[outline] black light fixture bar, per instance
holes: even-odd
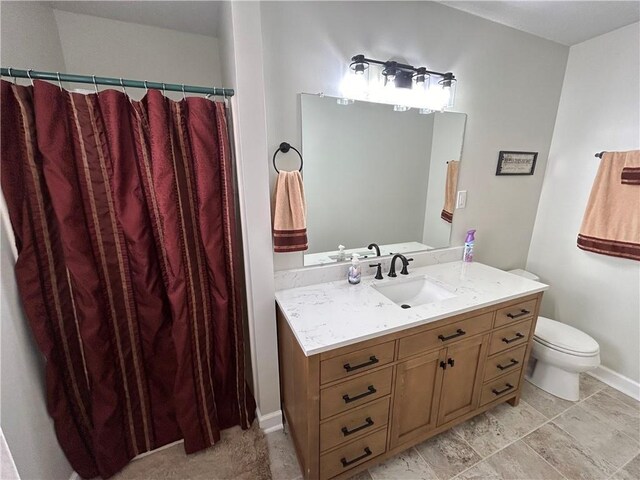
[[[351,65],[352,67],[359,64],[364,65],[373,64],[383,66],[386,68],[390,67],[419,74],[424,74],[442,77],[443,81],[447,82],[456,81],[455,77],[452,72],[440,72],[428,70],[424,67],[417,67],[407,64],[400,63],[393,61],[382,61],[365,57],[362,53],[351,57]]]

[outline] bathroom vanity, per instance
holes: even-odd
[[[283,412],[306,479],[347,478],[412,446],[505,401],[517,405],[542,295],[547,286],[477,263],[452,262],[413,269],[409,275],[379,280],[366,276],[360,285],[349,285],[345,280],[277,291],[280,373]],[[402,292],[426,303],[407,306]]]

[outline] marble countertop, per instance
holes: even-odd
[[[547,285],[526,279],[480,263],[464,263],[459,261],[410,269],[409,275],[375,280],[373,276],[363,277],[359,285],[350,285],[346,279],[308,286],[276,291],[276,300],[305,354],[309,356],[409,328],[422,325],[454,315],[549,289]],[[407,309],[402,308],[372,287],[376,285],[397,284],[415,279],[425,275],[429,281],[453,293],[453,297]]]

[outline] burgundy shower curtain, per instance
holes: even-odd
[[[138,103],[115,89],[88,95],[66,92],[49,83],[37,81],[32,88],[1,81],[1,180],[18,248],[16,276],[25,313],[46,362],[47,405],[60,443],[73,468],[84,478],[113,475],[134,456],[184,437],[186,451],[190,453],[210,446],[220,438],[220,430],[236,425],[248,428],[254,418],[255,403],[244,382],[241,267],[237,261],[233,182],[224,105],[193,96],[177,103],[152,90]]]

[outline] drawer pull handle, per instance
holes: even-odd
[[[509,364],[506,365],[502,365],[498,364],[497,367],[498,369],[503,370],[511,368],[514,366],[519,364],[519,362],[515,359],[511,359]]]
[[[375,355],[373,355],[369,357],[369,361],[353,366],[352,366],[348,363],[344,364],[343,367],[346,371],[347,372],[351,372],[358,369],[373,365],[379,363],[379,359],[377,359]]]
[[[347,394],[343,395],[343,399],[345,403],[349,403],[363,398],[370,395],[374,394],[378,391],[373,387],[375,386],[371,385],[367,387],[367,391],[358,395],[351,397]]]
[[[438,338],[442,341],[446,341],[465,335],[466,333],[465,331],[461,329],[457,329],[455,334],[450,335],[445,337],[444,335],[439,335]]]
[[[492,389],[492,392],[497,396],[502,394],[514,388],[512,384],[508,383],[507,383],[505,388],[501,390]]]
[[[504,343],[509,344],[513,342],[521,339],[525,337],[524,335],[518,332],[517,331],[514,338],[508,339],[503,337],[502,340]]]
[[[364,453],[361,455],[357,457],[350,460],[347,460],[345,457],[341,458],[341,462],[344,468],[363,459],[373,454],[369,447],[365,447],[364,449]]]
[[[514,319],[530,314],[531,312],[525,309],[521,309],[519,313],[515,314],[509,313],[508,312],[507,317]]]
[[[374,425],[374,421],[370,418],[372,417],[368,417],[365,419],[365,423],[351,430],[348,430],[347,427],[342,427],[341,431],[345,437],[352,434],[362,430],[370,427]]]

